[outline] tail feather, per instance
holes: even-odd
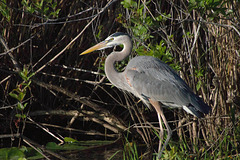
[[[207,104],[202,101],[202,99],[195,95],[194,98],[193,100],[192,98],[192,102],[186,107],[192,112],[192,114],[198,117],[199,118],[203,117],[205,113],[206,114],[207,114],[211,111],[211,107],[207,105]]]
[[[185,108],[188,108],[183,110],[185,110],[193,115],[194,115],[199,118],[200,118],[204,116],[203,112],[200,111],[195,108],[197,107],[195,107],[191,104],[190,104]],[[188,110],[190,111],[187,111]]]

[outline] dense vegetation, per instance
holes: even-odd
[[[81,52],[104,39],[109,35],[117,31],[126,32],[132,36],[134,46],[132,56],[141,55],[149,55],[159,58],[176,70],[195,92],[202,97],[204,101],[212,107],[212,112],[203,119],[198,119],[180,110],[164,110],[174,134],[168,147],[162,157],[168,159],[238,159],[240,147],[240,84],[239,80],[240,76],[240,2],[227,0],[193,0],[185,1],[147,0],[126,0],[120,1],[108,0],[78,0],[74,1],[38,0],[31,1],[27,0],[13,1],[0,0],[0,45],[0,148],[0,157],[7,159],[13,155],[24,159],[32,154],[37,158],[46,157],[67,158],[68,154],[60,155],[51,151],[70,147],[77,148],[71,144],[82,144],[87,140],[109,140],[108,145],[115,146],[121,144],[123,148],[111,155],[114,160],[117,154],[122,154],[124,159],[151,159],[157,147],[158,138],[157,129],[157,114],[149,110],[134,96],[124,93],[110,84],[104,73],[104,61],[111,48],[91,55],[79,56]],[[115,65],[121,71],[127,63],[127,60]],[[103,141],[100,145],[106,145],[107,141]],[[40,153],[32,153],[35,149]]]

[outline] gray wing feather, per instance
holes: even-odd
[[[185,82],[177,75],[177,73],[166,64],[159,60],[155,58],[148,56],[140,56],[136,57],[130,61],[125,71],[125,73],[128,78],[131,85],[134,90],[138,95],[142,95],[161,102],[165,105],[171,107],[181,107],[185,106],[195,114],[196,116],[201,117],[201,113],[209,113],[210,107],[203,102],[197,95],[195,95]]]

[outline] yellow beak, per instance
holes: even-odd
[[[103,41],[90,48],[81,53],[80,55],[84,55],[92,52],[96,50],[98,50],[107,46],[105,41]]]

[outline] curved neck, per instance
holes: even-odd
[[[124,46],[122,51],[117,52],[113,52],[106,58],[105,65],[105,71],[106,75],[110,82],[116,86],[117,87],[122,88],[125,86],[121,86],[125,83],[123,81],[125,78],[122,73],[122,72],[117,71],[117,69],[115,67],[115,62],[124,60],[127,57],[131,54],[132,48],[132,42],[129,36],[123,43],[122,42],[123,46]]]

